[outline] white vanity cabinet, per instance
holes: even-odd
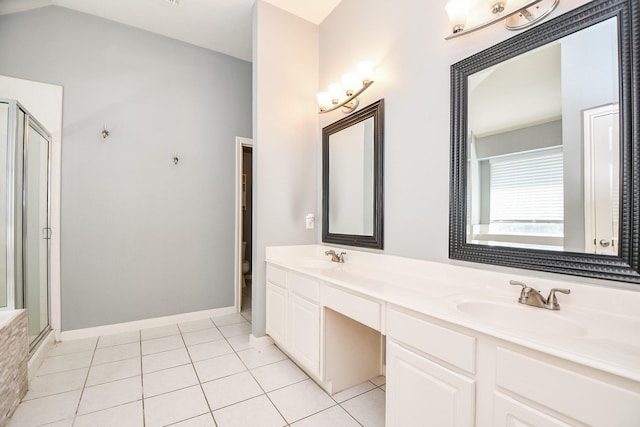
[[[273,266],[267,266],[266,305],[266,331],[281,348],[291,356],[312,375],[319,379],[320,376],[320,304],[319,306],[320,283],[305,276],[292,273]]]
[[[487,335],[398,307],[391,306],[387,312],[387,382],[386,425],[390,427],[434,425],[440,426],[545,427],[578,426],[633,427],[640,426],[640,383],[552,356]]]
[[[473,374],[475,367],[475,338],[429,322],[423,318],[397,309],[389,309],[387,313],[387,350],[386,367],[387,377],[386,426],[422,426],[429,425],[447,427],[470,427],[474,425],[475,391],[475,381]]]

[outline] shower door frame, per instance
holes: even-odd
[[[40,231],[42,239],[46,240],[46,263],[47,323],[30,344],[29,347],[30,354],[34,351],[51,330],[51,274],[50,270],[51,246],[51,181],[52,139],[51,135],[41,123],[31,115],[27,110],[22,107],[25,113],[24,136],[23,171],[22,206],[23,226],[22,235],[23,241],[22,254],[23,262],[22,266],[23,272],[23,297],[26,301],[28,297],[27,278],[27,255],[29,247],[29,242],[27,238],[27,228],[25,225],[28,217],[27,200],[28,172],[27,157],[29,149],[30,133],[33,128],[47,143],[46,182],[46,228]],[[42,236],[43,231],[47,233],[47,237]]]
[[[16,221],[16,161],[19,130],[18,123],[18,110],[22,110],[25,116],[23,125],[22,170],[21,206],[22,226],[22,266],[22,288],[23,306],[27,306],[25,301],[28,297],[26,277],[26,263],[28,247],[26,223],[27,213],[26,203],[27,199],[26,189],[27,175],[26,158],[27,160],[29,135],[32,128],[43,138],[47,141],[47,188],[46,195],[47,229],[51,232],[51,183],[52,161],[52,136],[40,122],[32,116],[26,108],[16,100],[0,98],[0,102],[9,104],[8,142],[7,153],[7,190],[6,223],[7,237],[6,241],[7,255],[6,259],[7,265],[6,273],[7,277],[7,309],[16,309],[16,253],[15,249]],[[29,344],[29,354],[34,351],[51,330],[51,238],[50,233],[47,237],[46,254],[47,266],[46,270],[47,308],[47,324]]]

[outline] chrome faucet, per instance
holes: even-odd
[[[344,263],[344,255],[346,255],[346,252],[342,252],[338,254],[333,250],[327,250],[329,251],[325,251],[325,255],[330,255],[331,257],[331,261],[333,262]]]
[[[528,286],[525,283],[513,280],[510,280],[510,285],[517,285],[522,287],[522,289],[518,302],[522,304],[553,310],[559,310],[560,308],[555,293],[560,292],[566,294],[570,294],[570,289],[553,288],[549,293],[548,297],[545,299],[539,291]]]

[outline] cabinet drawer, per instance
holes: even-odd
[[[289,273],[288,278],[288,284],[289,290],[314,302],[319,302],[320,296],[320,282],[306,277],[295,274]]]
[[[640,419],[640,390],[633,391],[574,372],[503,348],[497,348],[496,384],[501,387],[558,412],[587,424],[601,426],[627,426],[636,425]]]
[[[387,334],[389,338],[402,342],[427,354],[437,358],[470,373],[475,373],[476,338],[434,324],[402,312],[390,309],[387,318]]]
[[[286,284],[286,279],[287,273],[285,270],[275,267],[271,265],[267,265],[266,272],[266,280],[284,287]]]
[[[322,299],[323,305],[336,311],[369,327],[379,331],[381,330],[381,304],[377,302],[336,289],[325,285],[322,289]]]

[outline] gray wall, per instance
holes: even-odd
[[[318,75],[318,26],[284,11],[262,0],[257,0],[253,10],[254,100],[254,231],[252,290],[252,332],[254,336],[262,336],[265,332],[265,250],[267,246],[306,244],[315,244],[315,230],[305,230],[305,214],[316,212],[316,160],[319,150],[317,144],[317,107],[316,98]],[[316,224],[322,223],[316,218]]]
[[[234,189],[234,136],[251,136],[251,63],[88,15],[53,6],[0,17],[0,74],[64,85],[64,110],[62,184],[62,329],[67,330],[234,305]],[[99,133],[105,122],[112,135],[104,141]],[[176,154],[181,160],[175,167],[171,159]]]
[[[408,0],[389,1],[381,0],[343,0],[320,25],[320,65],[319,88],[323,88],[349,70],[360,60],[372,60],[375,66],[375,83],[359,98],[363,107],[381,98],[385,99],[384,187],[385,191],[385,253],[395,255],[468,266],[488,270],[511,271],[516,278],[520,270],[448,260],[450,136],[450,65],[515,35],[499,23],[472,34],[450,40],[443,39],[451,32],[443,2]],[[589,0],[577,0],[573,2],[560,2],[553,17],[586,3]],[[343,117],[339,111],[321,115],[320,126],[325,126]],[[546,275],[538,272],[525,271],[529,275]],[[553,275],[555,279],[563,280],[563,276]],[[345,36],[344,28],[349,28],[349,35]]]

